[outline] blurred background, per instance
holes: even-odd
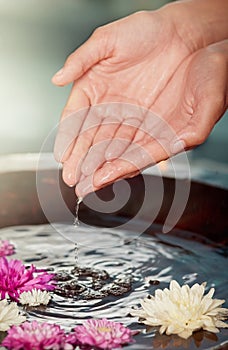
[[[153,10],[163,5],[168,1],[162,0],[40,0],[22,0],[18,1],[0,0],[0,48],[1,52],[0,59],[1,74],[0,85],[0,154],[28,152],[39,152],[42,144],[49,132],[58,122],[61,111],[65,103],[71,87],[57,88],[51,84],[51,77],[62,65],[68,55],[86,39],[96,27],[119,18],[136,11],[146,9]],[[228,163],[228,139],[227,135],[228,129],[228,119],[226,115],[217,125],[210,137],[205,144],[197,148],[192,154],[193,158],[202,158],[225,163]]]

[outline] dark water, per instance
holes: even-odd
[[[51,225],[13,227],[0,230],[0,239],[10,239],[16,246],[17,253],[12,257],[21,259],[28,264],[34,263],[38,267],[44,267],[55,271],[58,275],[60,280],[57,292],[53,297],[51,304],[47,307],[39,307],[28,310],[28,319],[33,320],[55,322],[68,330],[84,320],[92,317],[99,318],[106,317],[111,320],[121,322],[133,329],[138,329],[142,332],[135,337],[136,343],[125,348],[134,350],[159,349],[227,349],[228,344],[228,329],[223,329],[217,335],[206,332],[196,332],[194,336],[184,340],[176,336],[160,336],[155,328],[146,330],[144,325],[138,324],[136,318],[129,316],[129,312],[133,306],[138,305],[139,300],[149,294],[153,294],[156,288],[163,288],[168,286],[171,279],[175,279],[180,283],[200,283],[207,281],[207,290],[214,285],[216,289],[215,298],[227,299],[228,295],[227,289],[228,285],[226,268],[227,264],[227,252],[222,248],[180,238],[155,232],[153,236],[144,234],[136,239],[132,239],[131,233],[109,229],[58,224],[54,229]],[[72,281],[80,285],[85,295],[91,294],[89,298],[84,297],[81,293],[69,293],[67,298],[64,292],[68,289],[61,286]],[[75,244],[63,237],[67,237],[77,229],[79,252],[78,261],[75,261]],[[62,235],[55,231],[61,231]],[[227,303],[223,306],[228,307]]]

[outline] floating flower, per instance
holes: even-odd
[[[92,319],[86,321],[83,325],[77,326],[74,330],[79,344],[87,346],[93,346],[100,349],[113,349],[118,348],[125,344],[130,343],[133,341],[132,337],[133,333],[130,329],[126,328],[123,324],[116,322],[109,321],[106,319]]]
[[[8,332],[8,334],[1,344],[3,346],[10,350],[47,350],[71,350],[75,348],[68,340],[67,336],[64,331],[60,326],[54,324],[44,323],[38,323],[36,320],[31,322],[26,322],[19,326],[13,326]]]
[[[25,305],[31,306],[46,305],[48,304],[51,298],[50,293],[46,291],[36,290],[38,289],[33,289],[33,290],[26,292],[24,292],[20,295],[19,300],[20,304]]]
[[[0,240],[0,257],[12,255],[15,253],[15,248],[13,244],[12,244],[7,240]]]
[[[0,301],[0,331],[6,331],[13,325],[19,325],[26,320],[26,317],[21,314],[17,305],[15,302],[9,303],[8,302],[6,299]]]
[[[13,259],[9,261],[4,257],[0,257],[0,299],[4,299],[8,296],[11,300],[18,301],[20,294],[26,291],[30,291],[34,289],[47,290],[49,291],[55,288],[53,279],[54,275],[46,272],[37,270],[33,264],[27,269],[25,265],[19,260],[15,260]]]
[[[142,323],[152,326],[161,326],[159,330],[160,334],[166,333],[168,335],[173,334],[177,334],[181,337],[187,339],[195,331],[201,329],[215,333],[219,332],[218,327],[226,328],[228,325],[222,321],[228,317],[228,309],[219,307],[224,303],[224,300],[212,299],[214,292],[214,288],[211,288],[208,294],[204,295],[206,283],[200,285],[196,283],[191,288],[187,285],[180,286],[174,279],[170,284],[170,289],[165,288],[164,290],[158,289],[155,292],[155,296],[150,296],[141,301],[142,309],[134,310],[131,313],[132,316],[137,316],[142,318]]]

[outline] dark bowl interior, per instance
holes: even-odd
[[[185,209],[175,228],[172,232],[185,231],[187,236],[193,239],[199,235],[203,238],[222,244],[227,244],[228,218],[228,190],[203,183],[192,181],[189,198]],[[18,171],[14,172],[6,172],[0,174],[0,227],[30,224],[39,224],[46,223],[47,219],[43,212],[37,195],[36,178],[36,171]],[[144,180],[141,175],[128,180],[131,190],[131,196],[125,205],[113,214],[103,214],[88,208],[83,202],[80,208],[80,220],[86,223],[101,226],[114,226],[116,221],[127,220],[134,216],[137,213],[144,198]],[[73,188],[70,188],[63,183],[60,170],[56,181],[56,170],[43,170],[39,172],[39,180],[42,185],[42,190],[46,203],[52,210],[52,214],[51,221],[63,221],[66,219],[59,203],[57,194],[60,188],[63,197],[66,204],[73,214],[75,210],[76,197]],[[162,225],[170,209],[173,199],[175,188],[175,181],[179,181],[184,187],[186,180],[175,180],[171,178],[163,178],[164,194],[162,205],[155,220],[147,231],[150,232],[150,228],[157,224]],[[151,200],[147,201],[147,205],[143,209],[139,220],[150,222],[152,208],[159,193],[156,185],[158,177],[151,175],[144,175],[152,189],[150,196]],[[112,185],[98,191],[98,195],[103,201],[108,201],[113,198],[113,194]]]

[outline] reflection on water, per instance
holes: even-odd
[[[50,225],[42,225],[40,226],[27,226],[13,227],[0,230],[1,239],[10,239],[16,246],[17,251],[14,257],[21,259],[28,264],[34,263],[37,267],[44,267],[54,271],[58,274],[59,286],[49,307],[28,308],[28,319],[33,320],[55,322],[68,330],[84,320],[93,317],[98,318],[107,317],[108,319],[121,322],[133,329],[138,329],[142,332],[135,337],[137,343],[127,346],[130,350],[163,349],[211,349],[225,342],[228,337],[228,329],[223,329],[216,335],[206,332],[196,332],[193,337],[185,341],[177,336],[170,336],[160,335],[155,328],[147,328],[143,325],[138,324],[136,319],[128,315],[131,307],[138,305],[139,301],[148,294],[153,294],[156,289],[167,287],[171,279],[176,279],[180,284],[187,283],[192,284],[196,282],[200,283],[207,281],[207,289],[215,285],[216,291],[215,297],[221,299],[227,298],[227,280],[226,272],[227,256],[224,249],[192,241],[188,241],[183,238],[166,235],[156,232],[150,236],[145,234],[138,238],[131,239],[131,233],[109,229],[100,229],[96,227],[77,227],[77,237],[81,236],[79,244],[79,263],[75,267],[75,245],[61,235]],[[58,228],[61,232],[75,230],[74,226],[59,224]],[[72,282],[76,292],[66,292],[73,290],[69,286]],[[84,297],[91,293],[89,298]],[[97,290],[98,294],[92,295]]]

